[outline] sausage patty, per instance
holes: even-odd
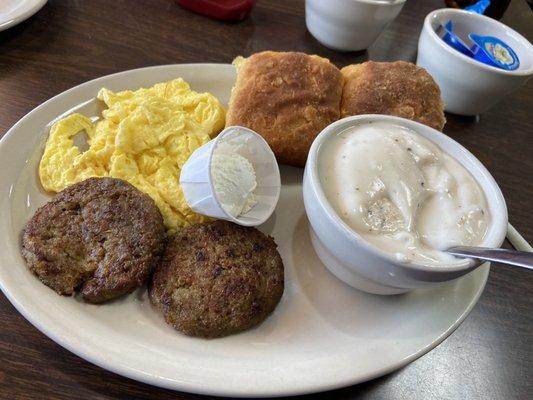
[[[161,264],[154,272],[149,289],[150,298],[152,302],[164,315],[167,322],[178,330],[188,335],[206,337],[219,337],[238,332],[259,324],[274,310],[282,295],[284,287],[284,277],[283,264],[273,239],[254,228],[243,227],[226,221],[216,221],[191,226],[180,231],[169,241]]]
[[[58,193],[54,199],[39,209],[27,224],[22,233],[22,254],[30,270],[45,284],[61,295],[71,295],[78,290],[85,301],[96,303],[112,299],[131,292],[145,281],[159,261],[165,245],[165,230],[160,212],[152,199],[127,182],[112,178],[91,178],[73,185]]]

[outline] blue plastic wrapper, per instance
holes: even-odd
[[[472,5],[465,7],[464,6],[464,10],[480,14],[484,14],[484,13],[489,6],[490,6],[491,2],[490,0],[481,0]]]
[[[442,39],[449,45],[455,49],[463,54],[473,58],[475,54],[471,50],[453,31],[453,24],[451,20],[443,26],[445,33]]]
[[[474,43],[472,50],[475,59],[488,65],[494,66],[506,70],[516,70],[520,65],[518,57],[511,47],[501,40],[495,37],[489,36],[483,36],[472,33],[468,36]]]
[[[501,40],[495,37],[489,36],[482,36],[474,33],[468,34],[474,45],[470,47],[453,31],[453,22],[450,20],[445,24],[441,26],[444,30],[443,41],[456,50],[467,56],[485,64],[506,70],[516,70],[520,65],[518,57],[511,47]],[[463,8],[466,10],[474,13],[483,14],[491,3],[491,0],[481,0],[470,6]]]

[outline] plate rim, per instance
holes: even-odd
[[[46,4],[48,0],[29,0],[34,3],[29,9],[22,13],[13,17],[13,18],[7,20],[3,22],[0,21],[0,31],[5,30],[22,22],[29,18],[38,12]]]
[[[157,375],[141,371],[125,364],[118,360],[111,361],[76,346],[75,341],[69,340],[68,336],[59,336],[55,334],[44,324],[18,301],[16,297],[4,284],[0,278],[0,289],[19,313],[43,334],[64,348],[81,358],[103,369],[134,380],[155,386],[168,389],[206,395],[241,397],[256,397],[254,398],[300,395],[332,390],[354,385],[386,375],[405,366],[435,348],[454,332],[466,318],[477,303],[484,290],[488,277],[490,267],[486,265],[479,268],[483,270],[482,281],[467,306],[449,328],[444,331],[431,343],[395,363],[368,373],[359,375],[351,379],[346,379],[328,383],[320,382],[309,382],[303,387],[296,387],[288,388],[284,386],[280,389],[272,386],[267,389],[252,391],[241,390],[237,387],[231,389],[219,388],[214,385],[209,387],[203,386],[199,387],[197,383],[184,381],[171,381]],[[31,110],[15,123],[4,135],[0,140],[0,152],[20,124],[59,97],[67,95],[72,91],[79,90],[100,80],[113,78],[145,70],[162,70],[178,67],[211,67],[233,68],[232,64],[222,63],[180,63],[150,66],[122,71],[98,77],[82,83],[57,94]],[[0,257],[0,264],[4,261]]]

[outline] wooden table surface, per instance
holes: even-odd
[[[442,7],[443,1],[409,0],[398,18],[368,51],[355,53],[336,53],[318,44],[305,29],[303,1],[259,0],[250,17],[241,23],[221,23],[184,11],[171,0],[122,0],[58,1],[52,0],[32,18],[0,34],[0,136],[29,111],[51,97],[85,81],[119,71],[159,64],[199,62],[230,62],[234,57],[268,49],[279,50],[298,50],[328,57],[339,66],[366,60],[415,60],[418,36],[425,15],[433,9]],[[497,265],[492,268],[485,291],[472,313],[453,335],[434,350],[401,370],[369,382],[328,393],[328,398],[343,399],[530,399],[533,392],[533,273]],[[157,388],[124,378],[92,365],[65,350],[42,334],[17,313],[5,297],[0,294],[0,399],[189,399],[201,397]],[[478,119],[449,115],[445,132],[468,148],[485,164],[500,185],[507,201],[510,221],[533,244],[533,79],[528,84]],[[513,0],[503,21],[533,41],[533,15],[524,0]],[[310,400],[325,398],[325,393],[307,396]]]

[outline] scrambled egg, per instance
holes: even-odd
[[[52,126],[39,167],[39,174],[42,185],[48,191],[58,192],[71,185],[91,177],[113,177],[125,180],[152,197],[162,213],[166,227],[171,231],[187,225],[202,222],[207,218],[193,212],[188,206],[179,184],[180,169],[193,151],[207,142],[225,126],[225,111],[220,102],[211,94],[193,92],[187,83],[181,79],[157,84],[150,88],[115,93],[105,88],[100,90],[97,97],[109,107],[102,114],[102,118],[94,124],[88,117],[76,113],[59,120]],[[81,131],[86,131],[89,148],[83,152],[74,144],[73,137]]]

